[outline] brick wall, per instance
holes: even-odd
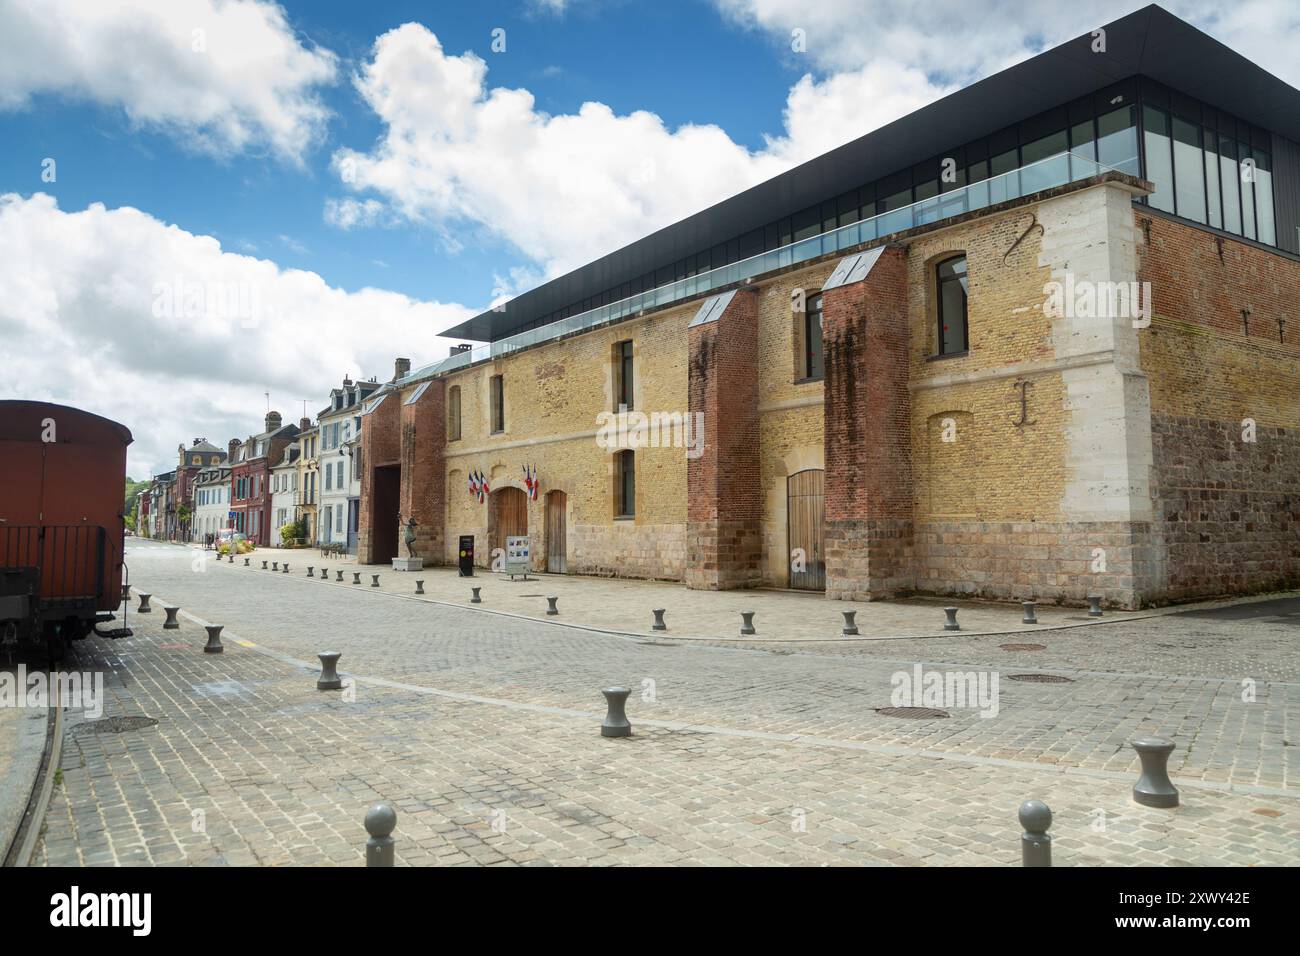
[[[1141,278],[1150,282],[1154,302],[1152,326],[1141,335],[1141,363],[1151,380],[1155,518],[1152,535],[1157,569],[1148,598],[1152,601],[1173,601],[1229,593],[1245,593],[1300,586],[1300,307],[1300,263],[1240,241],[1215,236],[1141,209],[1138,213],[1146,240],[1141,256]],[[1249,440],[1248,420],[1254,423],[1254,441]]]
[[[445,449],[446,437],[445,380],[432,380],[415,404],[406,404],[415,389],[409,388],[399,395],[392,395],[388,401],[400,400],[401,458],[400,512],[403,523],[413,515],[416,521],[414,552],[428,565],[444,563],[448,549],[445,537],[446,499]],[[399,555],[406,556],[405,530],[400,532]]]

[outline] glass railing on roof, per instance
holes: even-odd
[[[1063,152],[1011,171],[974,183],[711,270],[551,323],[467,350],[413,372],[408,379],[446,372],[647,310],[655,309],[763,274],[840,251],[878,238],[1116,170],[1077,153]]]

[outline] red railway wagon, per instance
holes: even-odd
[[[76,408],[31,401],[0,401],[0,645],[45,639],[56,657],[66,642],[87,636],[98,622],[108,621],[121,603],[124,547],[124,489],[127,446],[134,440],[126,426]]]

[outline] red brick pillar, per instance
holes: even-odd
[[[703,423],[702,452],[688,461],[687,557],[684,579],[688,587],[699,589],[726,589],[757,586],[761,583],[762,537],[762,504],[759,479],[758,366],[758,306],[755,292],[741,290],[708,299],[688,329],[689,364],[688,375],[689,410],[693,424]]]
[[[886,247],[861,279],[824,292],[825,403],[824,410],[826,591],[829,598],[852,600],[881,599],[913,588],[914,577],[911,565],[912,503],[906,255],[900,248]]]
[[[358,564],[386,563],[396,553],[396,514],[400,507],[400,496],[397,488],[393,487],[392,471],[400,466],[401,437],[400,432],[400,392],[387,392],[382,403],[363,415],[361,431],[361,490],[358,521]]]
[[[415,550],[428,566],[443,564],[445,559],[445,455],[446,442],[445,381],[436,379],[429,382],[420,398],[413,404],[405,404],[411,390],[403,398],[401,409],[401,468],[400,513],[403,521],[414,515],[417,523]],[[399,534],[399,556],[407,556],[404,531]]]

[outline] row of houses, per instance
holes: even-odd
[[[229,441],[224,451],[201,437],[177,448],[177,468],[153,477],[148,487],[138,493],[137,534],[161,540],[202,543],[230,528],[262,546],[279,545],[284,527],[294,525],[292,537],[305,544],[341,543],[355,552],[359,520],[361,407],[367,397],[382,386],[377,380],[355,381],[346,376],[314,420],[305,416],[296,424],[285,424],[279,411],[267,411],[261,433]]]

